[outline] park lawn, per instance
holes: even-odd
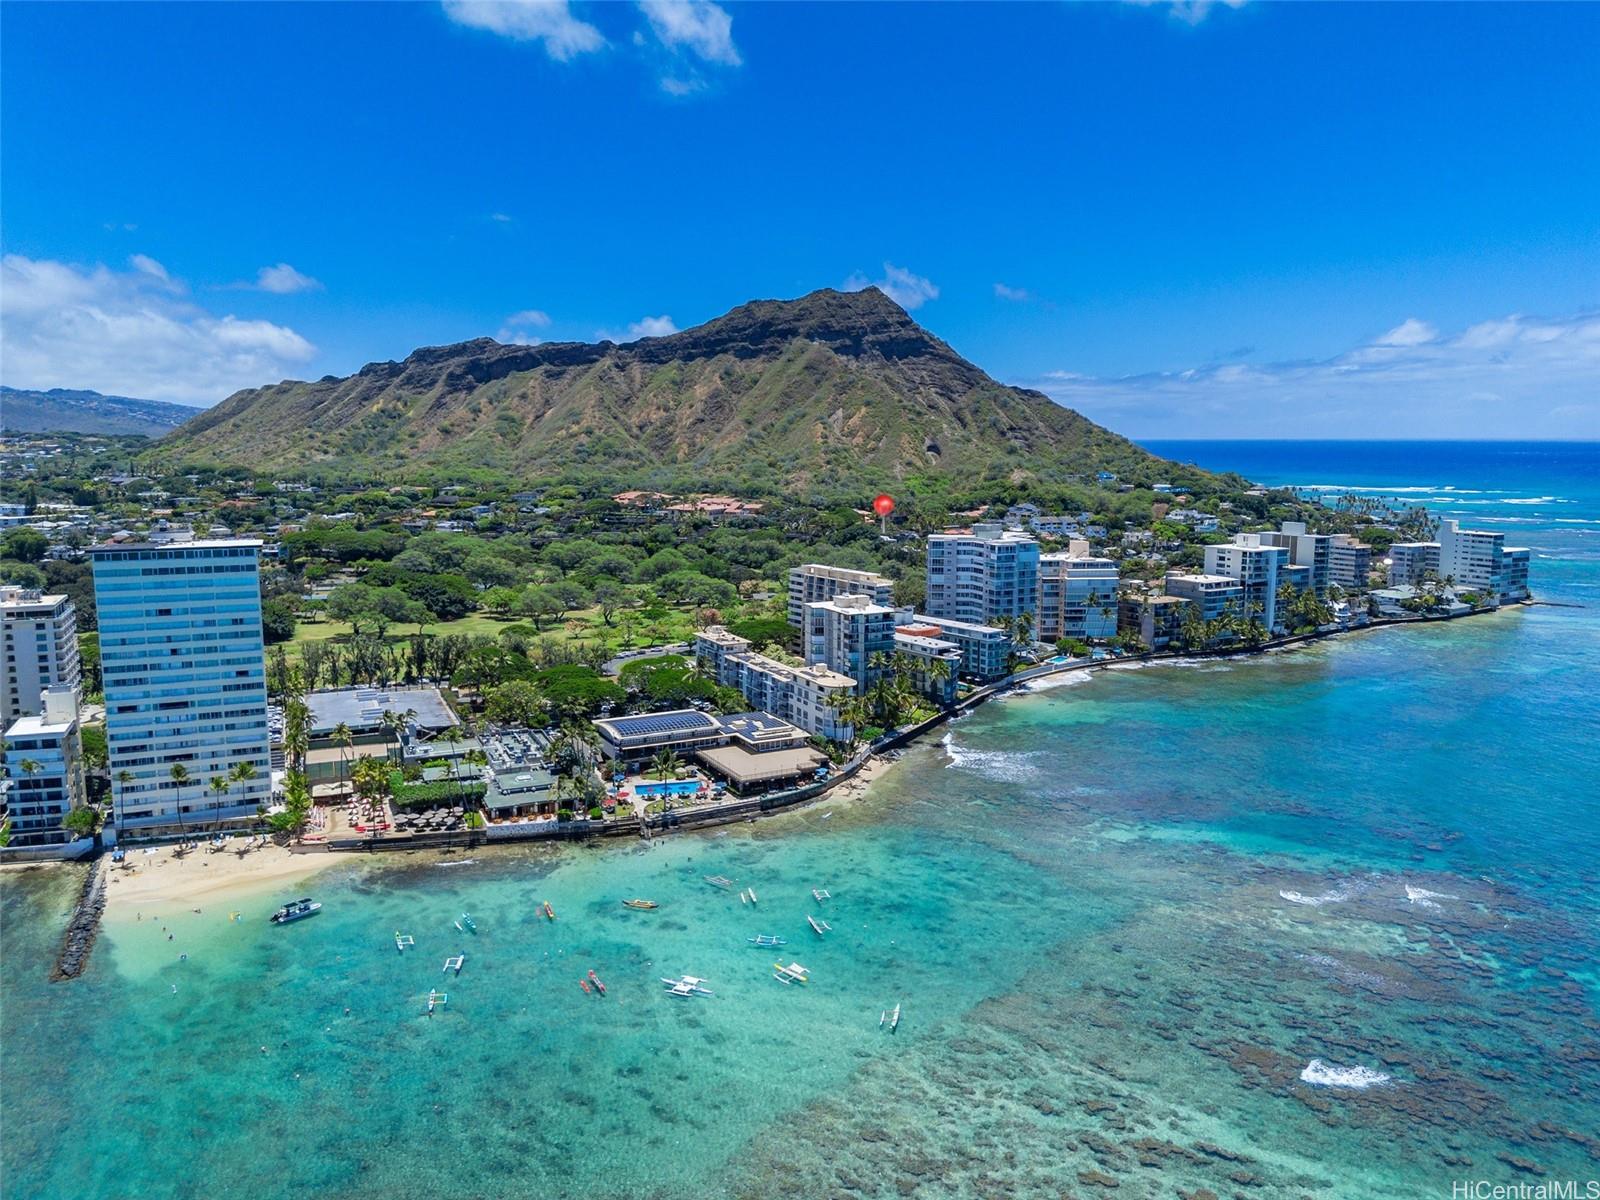
[[[613,625],[607,627],[598,608],[574,611],[562,622],[545,621],[540,635],[558,642],[581,642],[602,643],[608,652],[662,645],[691,640],[694,633],[694,606],[673,609],[661,620],[647,621],[640,618],[637,610],[623,610],[613,614]],[[423,633],[438,636],[457,634],[495,637],[509,624],[533,624],[529,619],[512,616],[502,617],[480,611],[457,620],[424,625]],[[348,622],[328,619],[312,622],[303,620],[297,624],[295,637],[285,645],[289,659],[297,663],[302,645],[309,642],[349,638],[352,629]],[[391,626],[385,638],[391,643],[403,643],[416,633],[416,626]],[[632,641],[628,642],[629,626],[624,614],[631,616]]]

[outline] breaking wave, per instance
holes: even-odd
[[[1301,1080],[1312,1085],[1361,1090],[1390,1082],[1391,1077],[1384,1073],[1360,1066],[1344,1067],[1324,1063],[1322,1059],[1312,1058],[1300,1074]]]

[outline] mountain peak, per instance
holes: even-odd
[[[789,300],[754,300],[688,330],[626,343],[505,345],[486,338],[418,350],[400,362],[374,363],[349,378],[284,384],[238,393],[163,441],[158,453],[176,462],[205,459],[279,470],[313,467],[383,478],[489,469],[520,481],[587,475],[621,486],[700,486],[854,493],[922,475],[944,476],[957,485],[986,479],[1067,478],[1100,469],[1176,477],[1184,474],[1039,393],[1003,386],[922,327],[882,289],[820,290]]]

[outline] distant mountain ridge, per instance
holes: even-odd
[[[0,427],[9,432],[52,433],[89,433],[159,437],[170,432],[192,418],[200,410],[184,405],[104,394],[89,390],[52,389],[43,391],[0,386]]]
[[[401,362],[372,363],[350,377],[281,384],[240,392],[193,419],[149,453],[164,462],[215,462],[283,470],[312,468],[395,479],[422,472],[494,471],[519,480],[588,476],[649,484],[694,482],[713,487],[767,485],[786,491],[857,491],[927,475],[967,484],[982,479],[1064,478],[1106,469],[1154,478],[1207,473],[1171,465],[1037,392],[1001,385],[927,331],[879,289],[851,292],[821,290],[792,301],[754,300],[692,330],[626,343],[505,345],[487,338],[418,350]]]

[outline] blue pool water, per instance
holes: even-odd
[[[632,785],[636,793],[641,796],[674,795],[688,795],[697,793],[703,784],[697,780],[686,780],[649,783],[640,783]]]

